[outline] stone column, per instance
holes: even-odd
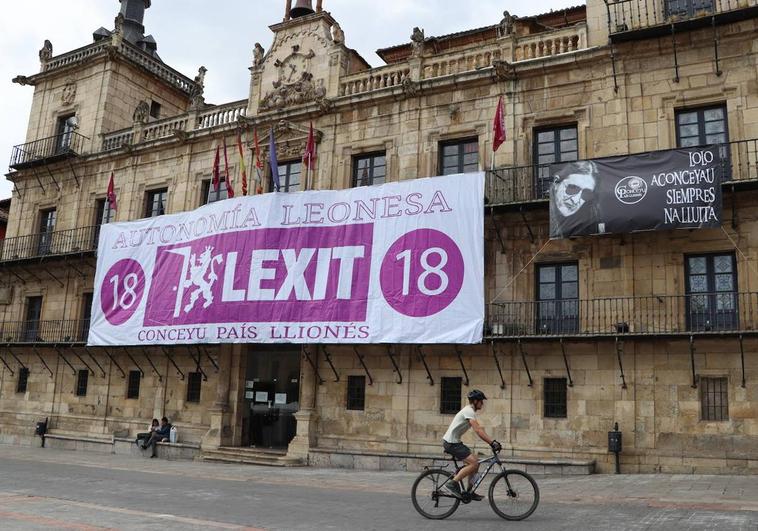
[[[302,459],[307,462],[310,448],[316,446],[316,439],[318,415],[315,408],[318,382],[313,370],[303,354],[301,356],[299,389],[300,393],[299,399],[300,409],[294,416],[296,420],[296,436],[289,444],[287,456]],[[318,367],[318,347],[304,347],[310,349],[309,354]]]
[[[229,404],[229,398],[232,348],[240,348],[236,345],[224,345],[219,348],[218,359],[219,371],[217,376],[216,395],[213,406],[208,410],[210,415],[210,428],[202,439],[201,445],[203,449],[213,449],[230,444],[232,438],[231,419]]]

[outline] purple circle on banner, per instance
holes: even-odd
[[[383,295],[390,306],[400,313],[412,317],[426,317],[439,313],[450,305],[460,292],[464,277],[464,263],[462,255],[456,243],[447,235],[439,231],[431,229],[419,229],[407,233],[392,244],[383,260],[380,273],[380,281]]]
[[[131,259],[124,259],[117,262],[109,269],[104,278],[101,288],[101,308],[107,321],[114,326],[118,326],[128,321],[134,314],[139,306],[144,293],[145,285],[145,276],[144,271],[139,262]]]

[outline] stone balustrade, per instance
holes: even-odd
[[[403,79],[410,75],[410,68],[405,65],[400,66],[396,65],[391,65],[362,72],[345,77],[341,83],[339,92],[340,96],[359,94],[387,88],[401,86]]]
[[[499,44],[485,49],[480,48],[469,50],[459,51],[442,55],[436,55],[425,59],[422,66],[421,75],[421,79],[430,79],[472,71],[492,66],[494,61],[503,60],[501,47]]]
[[[134,136],[134,131],[130,128],[117,131],[104,135],[102,147],[102,151],[106,152],[118,149],[125,145],[129,145],[133,144]]]
[[[142,132],[141,142],[146,142],[171,136],[176,130],[184,131],[187,129],[188,119],[188,115],[182,115],[177,117],[173,117],[156,122],[151,123],[145,126]]]
[[[108,41],[102,41],[68,52],[52,58],[50,60],[43,64],[42,69],[45,72],[77,63],[106,50],[110,42]]]
[[[513,61],[516,62],[525,60],[543,58],[584,49],[587,45],[587,25],[581,24],[570,27],[519,38],[514,41],[513,52]]]
[[[237,121],[240,117],[245,116],[248,103],[247,100],[242,100],[214,107],[199,114],[195,125],[195,129],[204,129],[229,124]]]
[[[195,84],[185,76],[137,48],[126,41],[122,41],[118,49],[120,53],[133,62],[141,66],[170,84],[187,94],[191,93]]]

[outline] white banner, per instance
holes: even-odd
[[[131,222],[105,224],[101,230],[89,346],[213,343],[472,343],[482,341],[484,313],[483,221],[484,209],[484,173],[422,179],[339,191],[321,191],[241,197],[214,203],[194,211]]]

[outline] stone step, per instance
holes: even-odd
[[[263,466],[286,467],[295,467],[304,466],[303,460],[293,458],[289,458],[279,453],[275,454],[268,452],[256,452],[249,449],[226,448],[215,450],[207,450],[202,453],[201,458],[204,461],[237,464],[246,464]]]

